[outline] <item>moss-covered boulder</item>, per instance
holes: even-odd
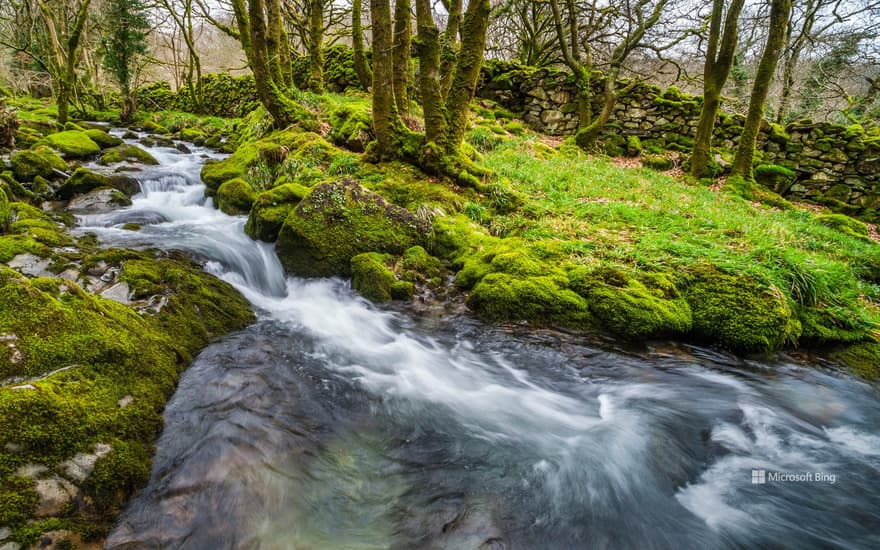
[[[831,358],[841,363],[857,375],[869,380],[875,381],[880,380],[880,342],[874,341],[868,341],[855,344],[838,350],[831,353]]]
[[[680,295],[670,275],[655,273],[642,275],[644,281],[620,270],[610,269],[591,270],[581,267],[569,272],[569,286],[587,299],[590,310],[602,327],[622,337],[634,339],[687,334],[693,326],[692,312],[687,302]]]
[[[243,178],[236,178],[227,181],[222,184],[218,190],[217,195],[218,208],[225,213],[232,215],[248,214],[256,199],[256,194],[251,186]]]
[[[279,232],[286,219],[300,201],[312,190],[297,183],[287,183],[259,194],[254,201],[245,228],[246,233],[253,239],[268,242],[274,242],[278,237]]]
[[[8,198],[5,191],[0,187],[0,233],[5,232],[6,227],[10,220],[10,206]]]
[[[101,155],[100,164],[107,165],[126,161],[134,163],[149,165],[157,165],[160,163],[151,154],[136,145],[126,144],[122,144],[108,149]]]
[[[330,121],[331,129],[329,137],[332,142],[338,145],[344,146],[355,152],[363,152],[367,144],[374,139],[371,130],[372,121],[369,103],[365,101],[361,103],[347,103],[330,111]]]
[[[120,138],[113,136],[101,129],[85,129],[85,134],[103,149],[104,149],[121,145],[125,142]]]
[[[25,150],[17,151],[11,155],[10,160],[12,166],[12,170],[17,180],[28,182],[33,181],[38,176],[43,178],[50,179],[55,178],[55,169],[63,171],[68,169],[67,163],[51,150],[46,148],[40,148],[36,150]]]
[[[764,284],[749,276],[727,274],[710,264],[689,268],[679,282],[679,287],[693,314],[693,334],[703,340],[721,345],[737,352],[767,352],[780,349],[787,343],[796,342],[801,333],[801,324],[795,317],[786,298],[778,288]]]
[[[75,158],[81,158],[93,156],[100,153],[101,147],[90,138],[84,131],[72,130],[65,130],[65,131],[49,134],[44,140],[46,144],[68,157]]]
[[[755,167],[754,172],[755,181],[779,194],[783,194],[795,183],[797,176],[796,172],[783,166],[777,165],[769,165],[766,164]]]
[[[408,299],[412,297],[415,285],[411,282],[398,280],[392,268],[395,262],[393,255],[371,252],[357,255],[351,259],[352,288],[366,298],[377,303],[383,303],[395,299]]]
[[[60,200],[68,200],[78,194],[83,194],[98,188],[113,188],[118,190],[129,196],[136,194],[139,190],[139,184],[133,178],[118,175],[110,176],[103,175],[85,168],[77,168],[58,190],[56,194]]]
[[[366,189],[351,178],[341,181],[317,185],[294,209],[285,221],[279,234],[276,250],[286,270],[304,276],[350,275],[350,258],[365,252],[377,252],[400,254],[412,246],[428,244],[432,236],[432,223],[418,218],[407,210],[389,203],[381,196]]]
[[[520,277],[506,273],[498,272],[486,275],[474,286],[467,299],[467,305],[483,318],[492,321],[509,321],[524,320],[542,324],[555,324],[575,328],[586,328],[595,326],[586,300],[575,292],[562,287],[558,279],[548,276],[532,276]]]

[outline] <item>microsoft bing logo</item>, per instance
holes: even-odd
[[[753,469],[751,475],[751,480],[752,484],[766,484],[766,471],[762,469],[758,470],[759,469]]]

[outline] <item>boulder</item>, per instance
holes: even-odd
[[[283,265],[288,272],[314,277],[351,274],[351,258],[365,252],[400,254],[413,245],[425,245],[432,239],[433,230],[430,222],[418,218],[407,210],[389,203],[381,196],[366,189],[353,179],[317,185],[296,207],[286,219],[280,231],[276,250]]]

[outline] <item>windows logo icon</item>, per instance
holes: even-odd
[[[751,480],[752,484],[766,484],[766,471],[762,469],[753,469],[751,475]]]

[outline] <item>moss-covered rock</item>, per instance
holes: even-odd
[[[45,136],[45,143],[66,156],[73,158],[82,158],[96,155],[101,152],[101,147],[90,138],[84,131],[70,130],[66,130]]]
[[[299,202],[310,192],[310,188],[294,183],[287,183],[259,194],[254,201],[245,228],[246,233],[253,239],[268,242],[273,242],[278,238],[278,234],[284,222]]]
[[[67,170],[67,163],[51,150],[47,148],[39,148],[35,150],[25,150],[17,151],[11,155],[10,160],[15,177],[20,181],[32,181],[39,176],[43,178],[50,179],[55,177],[54,169]]]
[[[0,187],[0,233],[5,232],[7,226],[10,220],[10,203],[5,191]]]
[[[864,241],[870,241],[869,236],[868,227],[865,223],[845,215],[839,214],[824,214],[816,216],[815,221],[839,232]]]
[[[669,156],[661,154],[647,154],[642,157],[642,164],[647,168],[658,171],[666,171],[672,169],[674,166],[674,160]]]
[[[256,194],[251,186],[243,178],[236,178],[222,183],[217,193],[218,208],[225,213],[232,215],[248,214],[256,199]]]
[[[99,129],[89,129],[85,130],[85,134],[103,149],[104,149],[121,145],[125,142],[121,138],[115,137],[104,131]]]
[[[372,118],[368,101],[361,103],[347,103],[330,111],[330,124],[332,128],[329,136],[331,141],[338,145],[344,146],[355,152],[363,152],[367,144],[374,139],[371,129]]]
[[[74,172],[57,191],[57,196],[63,200],[68,200],[78,194],[83,194],[98,188],[107,187],[113,187],[111,180],[108,176],[94,172],[86,168],[77,168]]]
[[[569,286],[587,299],[591,312],[603,327],[625,338],[634,339],[687,334],[692,329],[693,319],[690,306],[680,295],[671,277],[665,274],[644,274],[644,281],[620,270],[608,269],[591,270],[582,266],[569,272]]]
[[[413,245],[429,243],[432,235],[432,223],[418,218],[408,211],[389,203],[382,197],[360,186],[358,182],[349,179],[336,182],[317,185],[296,207],[287,218],[279,234],[276,250],[285,268],[290,272],[306,276],[350,275],[350,258],[364,252],[380,252],[400,254]]]
[[[371,301],[378,303],[383,303],[395,299],[408,299],[412,297],[415,285],[411,282],[398,280],[392,268],[394,261],[394,257],[388,254],[371,252],[357,255],[351,258],[352,288]]]
[[[467,305],[483,318],[492,321],[526,320],[539,324],[557,324],[574,328],[586,328],[594,326],[587,302],[584,298],[573,291],[560,286],[555,278],[546,276],[519,277],[505,273],[490,273],[481,279],[467,297]]]
[[[770,189],[779,194],[784,194],[795,182],[797,178],[797,173],[781,165],[774,165],[762,164],[754,168],[754,174],[756,182]]]
[[[710,264],[689,268],[679,282],[682,294],[690,306],[693,316],[693,334],[706,341],[716,343],[738,352],[766,352],[781,349],[785,344],[797,341],[802,329],[794,315],[785,296],[775,287],[763,284],[749,276],[727,274]]]
[[[155,157],[146,151],[135,145],[127,144],[123,144],[107,149],[101,156],[100,163],[105,165],[127,161],[130,162],[148,165],[155,165],[159,164]]]
[[[857,375],[869,380],[875,381],[880,380],[880,342],[874,341],[869,341],[852,345],[836,351],[831,354],[832,358],[841,363]]]

